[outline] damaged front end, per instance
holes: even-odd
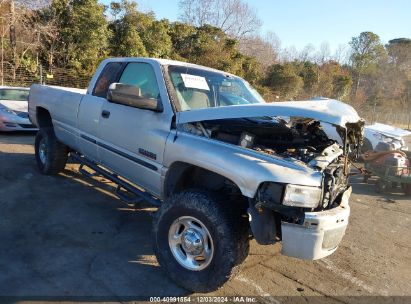
[[[271,244],[282,240],[282,254],[303,259],[317,259],[328,255],[335,251],[343,236],[348,223],[350,209],[348,204],[351,188],[348,184],[350,168],[349,155],[356,154],[362,142],[364,121],[360,119],[337,124],[332,121],[322,121],[317,119],[282,115],[282,116],[237,117],[230,118],[184,122],[180,127],[186,132],[233,145],[277,159],[282,159],[320,173],[323,178],[319,187],[307,186],[296,180],[293,184],[276,181],[262,182],[254,197],[249,199],[249,212],[251,229],[257,242],[261,244]]]

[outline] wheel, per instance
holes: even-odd
[[[375,188],[376,192],[381,194],[384,193],[385,193],[387,186],[381,179],[379,179],[376,181]]]
[[[55,136],[53,128],[40,128],[36,136],[35,143],[35,155],[38,167],[42,174],[49,175],[53,175],[57,174],[62,171],[65,167],[67,161],[68,155],[68,150],[67,146],[59,142]]]
[[[360,149],[361,154],[363,154],[367,152],[368,151],[374,150],[373,149],[371,142],[366,138],[364,138],[363,144]]]
[[[411,184],[409,183],[402,183],[401,185],[405,195],[410,196],[411,196]]]
[[[155,216],[153,224],[153,230],[154,250],[159,263],[171,279],[181,286],[193,292],[209,292],[215,290],[237,273],[240,265],[248,255],[249,249],[249,227],[248,218],[239,212],[235,205],[231,205],[219,199],[211,193],[194,190],[188,190],[172,196],[160,207]]]

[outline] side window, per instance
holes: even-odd
[[[140,89],[142,96],[146,98],[159,98],[159,88],[156,79],[155,73],[153,69],[149,64],[145,63],[129,63],[124,70],[119,81],[121,83],[136,86]]]
[[[123,65],[123,63],[119,62],[111,62],[106,65],[102,71],[97,81],[93,91],[93,95],[96,96],[106,98],[107,94],[108,88],[110,84],[116,82],[122,69]]]

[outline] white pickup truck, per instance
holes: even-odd
[[[80,171],[86,174],[85,165],[118,185],[116,193],[122,199],[132,201],[141,197],[159,206],[153,221],[153,236],[154,250],[159,263],[176,283],[190,290],[203,292],[215,290],[235,274],[248,254],[250,237],[254,237],[259,244],[271,244],[282,241],[282,254],[303,259],[318,259],[329,255],[335,251],[345,233],[350,211],[348,201],[351,191],[348,181],[349,164],[348,154],[361,144],[364,123],[353,108],[336,100],[266,103],[247,82],[231,74],[197,65],[167,60],[143,58],[117,58],[104,60],[93,77],[86,91],[56,87],[32,85],[29,97],[29,113],[31,121],[40,128],[35,143],[36,160],[40,171],[45,174],[57,174],[63,170],[69,155],[80,163]],[[334,132],[324,132],[324,124]]]

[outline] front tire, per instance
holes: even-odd
[[[35,143],[35,155],[38,167],[42,174],[47,175],[55,175],[64,170],[65,166],[67,162],[68,154],[68,150],[67,146],[58,141],[54,133],[53,128],[40,128],[36,136]]]
[[[171,279],[181,286],[193,292],[210,292],[218,288],[238,272],[239,266],[247,257],[249,249],[249,229],[248,218],[235,210],[241,210],[238,206],[221,201],[211,193],[193,190],[188,190],[181,193],[174,195],[161,206],[154,217],[153,228],[154,250],[159,263]]]

